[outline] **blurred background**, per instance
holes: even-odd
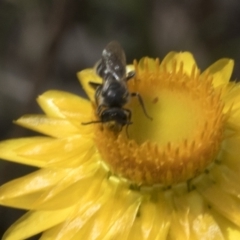
[[[84,96],[83,92],[76,77],[76,72],[85,68],[92,67],[100,57],[102,50],[110,40],[118,40],[126,51],[128,63],[143,56],[159,57],[161,59],[170,51],[190,51],[194,54],[201,71],[218,59],[224,57],[232,58],[236,61],[232,79],[240,79],[240,0],[234,0],[151,0],[104,0],[100,1],[94,0],[0,0],[0,139],[25,136],[34,134],[29,131],[13,125],[12,121],[24,114],[41,112],[35,100],[38,95],[49,89],[56,89],[68,91]],[[0,184],[30,172],[35,169],[7,162],[0,161]],[[0,236],[24,211],[0,207]]]

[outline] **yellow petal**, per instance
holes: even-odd
[[[229,117],[227,121],[227,123],[230,129],[232,129],[236,131],[238,131],[240,128],[240,106],[236,106],[239,104],[234,104],[233,106],[232,104],[232,109],[229,115]],[[234,108],[236,109],[233,109]]]
[[[34,210],[33,203],[35,203],[39,198],[44,191],[37,191],[39,192],[34,192],[29,194],[23,195],[17,197],[4,199],[0,199],[0,201],[1,205],[2,205],[14,208],[29,210]]]
[[[46,114],[50,117],[57,118],[64,118],[73,119],[79,122],[83,122],[89,119],[92,111],[90,102],[76,95],[67,92],[52,90],[53,91],[48,91],[38,97],[37,101]]]
[[[60,169],[56,170],[52,169],[41,169],[25,176],[9,182],[5,184],[0,187],[0,201],[2,202],[7,200],[8,199],[16,197],[23,195],[25,195],[45,189],[56,184],[67,175],[71,173],[71,169]]]
[[[133,239],[144,240],[141,230],[141,221],[140,219],[136,217],[136,218],[132,227],[131,228],[131,229],[128,239],[129,240]],[[157,238],[156,240],[158,240]]]
[[[59,156],[55,158],[50,160],[46,165],[48,167],[53,168],[51,167],[62,168],[72,168],[77,167],[82,164],[86,162],[91,162],[89,161],[95,162],[99,162],[99,161],[101,158],[97,152],[96,148],[93,146],[92,145],[90,149],[87,141],[85,142],[83,142],[82,147],[81,146],[82,151],[79,149],[74,150],[71,154],[70,152],[67,157],[61,157]]]
[[[174,219],[174,222],[172,222],[171,235],[172,233],[172,239],[187,239],[192,240],[207,239],[224,240],[224,237],[222,233],[220,228],[212,216],[208,209],[207,205],[200,194],[196,191],[192,191],[188,193],[177,197],[175,194],[174,201],[176,209],[173,215]],[[178,226],[178,228],[175,227]],[[182,236],[182,238],[179,237]]]
[[[236,155],[234,156],[239,156],[240,154],[240,150],[239,146],[240,142],[240,138],[239,136],[235,136],[237,137],[234,137],[226,139],[225,143],[222,148],[226,151],[230,153]]]
[[[41,240],[54,239],[72,239],[70,240],[77,239],[88,239],[83,237],[84,233],[83,229],[92,217],[95,217],[95,213],[101,209],[102,207],[108,200],[112,194],[113,189],[109,187],[109,184],[100,177],[100,179],[98,175],[92,182],[92,186],[84,187],[86,186],[81,187],[82,191],[85,191],[80,198],[78,197],[79,200],[75,210],[66,220],[66,221],[59,225],[45,232],[41,238]]]
[[[133,230],[132,228],[129,238],[130,239],[140,239],[145,240],[156,239],[162,240],[167,238],[169,232],[170,222],[170,213],[167,206],[166,205],[163,200],[165,196],[160,196],[163,198],[159,198],[157,202],[154,202],[149,199],[142,202],[141,207],[140,205],[140,210],[135,220],[134,224],[138,225],[138,227],[133,226]],[[136,237],[136,230],[139,234],[138,238],[134,238],[132,237]]]
[[[175,52],[169,52],[162,61],[160,67],[161,68],[166,67],[166,70],[170,72],[173,71],[174,62],[176,62],[177,66],[176,70],[178,71],[180,68],[182,62],[183,64],[183,72],[187,74],[187,75],[191,75],[193,67],[196,66],[196,62],[193,56],[190,52],[179,52],[181,53]]]
[[[208,202],[224,216],[229,220],[234,223],[238,226],[240,227],[240,200],[225,192],[217,183],[213,183],[210,179],[210,178],[205,177],[204,179],[197,183],[196,184],[197,189]]]
[[[85,227],[86,235],[84,235],[83,239],[94,239],[98,240],[117,239],[115,240],[122,239],[127,239],[130,230],[138,210],[140,202],[140,196],[127,189],[126,186],[118,186],[114,192],[112,188],[112,196],[109,197],[107,201],[90,222],[87,223]]]
[[[78,122],[78,127],[75,126],[71,123],[65,119],[51,118],[44,115],[25,115],[17,120],[15,123],[26,128],[45,134],[51,136],[59,138],[73,135],[81,133],[82,134],[86,134],[90,133],[90,127],[81,125],[81,122]]]
[[[190,228],[188,218],[188,214],[187,210],[186,210],[178,212],[179,211],[173,211],[171,218],[171,225],[169,237],[171,240],[178,239],[191,240],[190,237]]]
[[[240,194],[239,175],[222,164],[218,166],[213,167],[209,173],[221,188],[222,190],[227,192],[239,198]]]
[[[81,156],[85,154],[93,145],[92,139],[88,139],[80,135],[75,135],[75,136],[67,138],[59,139],[49,139],[49,141],[41,142],[39,143],[33,139],[34,140],[30,143],[22,146],[17,149],[19,155],[27,158],[34,159],[44,159],[49,164],[64,160],[74,156],[75,157],[80,160],[81,160]]]
[[[218,240],[222,239],[223,240],[225,239],[220,228],[218,224],[212,216],[211,212],[209,212],[207,204],[204,201],[201,195],[195,191],[193,191],[188,195],[187,196],[187,203],[190,207],[190,213],[189,218],[191,222],[190,227],[191,225],[191,231],[196,240],[201,239],[212,239]]]
[[[4,240],[6,240],[27,239],[29,237],[39,233],[60,223],[66,219],[69,214],[73,211],[74,207],[75,206],[64,209],[55,211],[31,211],[22,216],[19,220],[14,223],[6,232],[3,237]]]
[[[220,214],[220,213],[213,209],[211,209],[211,214],[214,218],[220,227],[223,234],[225,238],[223,239],[232,240],[236,240],[240,239],[240,228],[238,227],[227,219]]]
[[[80,201],[80,195],[81,197],[81,201],[90,194],[93,195],[93,192],[97,197],[97,194],[104,178],[105,178],[105,172],[101,174],[96,174],[97,168],[98,170],[98,165],[93,163],[88,163],[79,168],[75,169],[71,169],[70,174],[62,178],[57,184],[53,186],[49,189],[44,192],[34,204],[32,207],[36,209],[48,210],[53,209],[53,210],[67,207],[76,203]]]
[[[140,201],[137,199],[134,200],[136,201],[131,200],[131,202],[126,202],[120,206],[124,208],[124,204],[126,209],[125,211],[123,210],[121,215],[115,220],[117,221],[113,221],[113,223],[109,230],[107,232],[105,236],[99,237],[99,240],[102,239],[106,240],[109,239],[115,238],[117,240],[127,239],[136,215],[140,204]],[[121,200],[124,201],[124,199]]]
[[[234,111],[235,110],[240,108],[240,85],[239,83],[235,83],[234,85],[227,89],[223,97],[223,100],[225,104],[224,108],[224,112],[226,112],[230,109]],[[231,115],[230,116],[231,118]]]
[[[96,179],[91,178],[98,169],[98,165],[93,163],[89,163],[75,169],[68,169],[62,170],[56,169],[48,170],[41,170],[10,182],[4,185],[0,189],[0,203],[6,206],[24,209],[39,210],[55,210],[65,208],[75,204],[75,203],[79,202],[79,196],[84,196],[89,195],[86,190],[91,191],[91,197],[92,195],[92,191],[98,192],[101,184],[105,176],[105,173],[101,175],[96,175]],[[90,185],[94,183],[94,187]]]
[[[193,234],[195,235],[196,239],[196,240],[200,239],[225,240],[225,237],[224,237],[220,228],[218,224],[212,216],[212,214],[206,212],[205,214],[197,216],[196,217],[193,222],[192,227]]]
[[[41,240],[49,240],[56,239],[54,240],[61,239],[72,239],[70,240],[77,239],[82,239],[82,237],[83,233],[81,231],[84,224],[98,211],[101,206],[102,205],[97,202],[91,201],[91,205],[86,209],[80,207],[79,205],[80,209],[85,209],[70,221],[63,222],[62,224],[58,224],[58,225],[45,231],[44,232],[40,239]],[[79,233],[80,231],[79,236],[78,235],[78,231]]]
[[[51,141],[51,138],[45,137],[30,137],[28,138],[24,138],[8,140],[0,142],[0,158],[19,163],[38,167],[42,167],[46,164],[45,160],[41,159],[38,159],[34,160],[30,158],[27,158],[18,154],[17,150],[20,148],[24,147],[34,142],[37,146],[38,143],[40,145],[47,142]]]
[[[225,85],[228,84],[229,81],[232,74],[233,69],[234,65],[234,61],[231,59],[223,58],[225,59],[221,59],[214,63],[209,67],[202,73],[204,75],[209,73],[209,74],[213,76],[213,85],[215,88],[221,85]]]
[[[239,155],[233,154],[235,153],[230,153],[226,147],[226,150],[223,150],[221,153],[220,159],[222,163],[232,170],[234,172],[239,175],[240,171],[239,159]]]
[[[26,195],[35,192],[41,191],[47,189],[48,195],[52,193],[54,188],[55,192],[51,195],[56,195],[56,193],[60,192],[67,187],[72,184],[78,181],[88,177],[92,175],[98,169],[98,165],[91,162],[90,163],[86,163],[82,165],[77,168],[59,169],[41,169],[20,178],[11,181],[5,184],[0,187],[0,201],[5,200],[23,195]],[[55,191],[60,187],[61,190]],[[50,187],[54,187],[50,189]]]
[[[192,223],[189,216],[191,213],[191,207],[188,203],[188,197],[190,196],[185,196],[188,194],[185,189],[183,191],[180,187],[180,189],[175,189],[175,194],[173,194],[173,200],[172,198],[173,205],[173,209],[171,222],[170,233],[170,239],[175,239],[179,238],[180,239],[191,240],[195,240],[195,237],[192,235],[191,226]],[[196,205],[197,209],[202,209],[202,200],[198,198],[195,205]],[[179,194],[177,190],[181,192]]]
[[[92,88],[89,84],[89,82],[92,82],[102,84],[102,79],[96,74],[94,69],[86,69],[77,73],[77,76],[84,90],[88,96],[91,101],[94,102],[95,100],[94,96],[95,94],[95,89]]]

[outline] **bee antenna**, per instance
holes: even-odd
[[[93,124],[102,123],[102,121],[92,121],[88,122],[83,122],[80,124],[85,125]]]

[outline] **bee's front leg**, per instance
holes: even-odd
[[[153,120],[152,117],[149,116],[144,105],[143,99],[142,98],[140,94],[135,92],[130,94],[132,95],[130,96],[135,97],[137,97],[140,104],[146,117],[150,119],[151,120]]]
[[[134,77],[135,75],[135,71],[131,71],[127,73],[126,79],[127,81]]]
[[[91,81],[87,83],[95,90],[99,87],[103,86],[102,85],[102,84],[94,82],[91,82]]]

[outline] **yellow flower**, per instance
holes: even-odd
[[[128,68],[136,70],[136,76],[128,82],[129,92],[140,92],[148,114],[153,118],[152,122],[146,117],[137,99],[132,99],[126,108],[131,109],[133,124],[129,126],[128,137],[124,128],[118,135],[104,124],[81,125],[95,119],[94,90],[89,87],[88,81],[102,82],[92,69],[84,70],[78,74],[91,102],[69,93],[58,91],[49,91],[40,96],[37,101],[45,114],[24,116],[15,122],[20,125],[47,135],[8,140],[0,142],[0,158],[20,163],[40,167],[38,171],[5,184],[0,189],[0,203],[6,206],[30,210],[10,227],[4,235],[4,239],[25,239],[43,231],[41,239],[115,239],[123,240],[142,239],[190,240],[199,239],[240,239],[240,164],[239,160],[240,148],[240,85],[229,81],[233,67],[233,61],[229,59],[220,59],[201,74],[192,55],[188,52],[180,53],[171,52],[161,62],[157,59],[144,58]]]

